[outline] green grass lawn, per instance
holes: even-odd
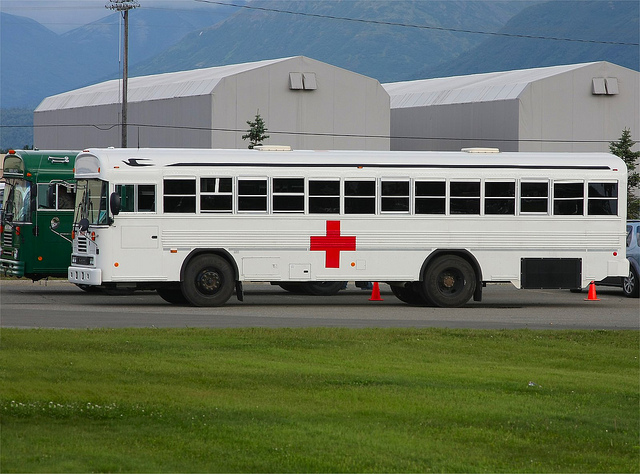
[[[639,434],[639,331],[492,331],[421,329],[227,329],[19,330],[2,328],[0,358],[1,472],[572,472],[638,472],[640,465]]]

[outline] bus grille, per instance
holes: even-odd
[[[13,232],[5,229],[3,233],[3,246],[7,247],[11,247],[13,243]]]
[[[78,238],[77,245],[77,249],[78,253],[87,253],[88,244],[88,240],[87,238],[83,236],[79,236]]]

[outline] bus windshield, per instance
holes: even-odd
[[[87,219],[90,225],[108,225],[107,202],[108,182],[96,179],[77,180],[76,208],[77,210],[76,223],[83,219]]]
[[[27,223],[31,222],[31,183],[25,180],[19,179],[11,179],[6,182],[4,193],[4,202],[2,206],[3,212],[3,218],[8,222],[14,222]]]

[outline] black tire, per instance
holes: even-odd
[[[277,285],[281,287],[283,289],[291,293],[298,294],[305,294],[306,292],[303,286],[299,283],[278,283]]]
[[[302,284],[302,286],[307,294],[317,296],[331,296],[336,294],[345,286],[345,282],[335,282],[327,281],[325,282],[306,282]]]
[[[112,296],[126,296],[134,294],[136,290],[135,288],[126,288],[110,287],[106,287],[101,289],[102,293]]]
[[[179,305],[184,305],[189,303],[178,286],[174,288],[159,288],[155,290],[161,298],[167,302],[172,304]]]
[[[94,285],[76,284],[77,287],[84,291],[88,293],[98,293],[102,292],[102,289],[97,286]]]
[[[398,286],[390,285],[392,293],[400,300],[405,303],[416,306],[428,305],[428,303],[423,297],[420,291],[415,288],[413,283],[411,283],[404,287]]]
[[[426,269],[423,284],[421,288],[423,297],[437,306],[444,307],[458,307],[467,303],[474,294],[476,286],[476,277],[475,272],[470,263],[463,258],[455,255],[443,255],[435,259]]]
[[[223,258],[219,256],[210,254],[205,254],[194,257],[189,263],[184,273],[184,279],[181,284],[181,290],[183,295],[190,304],[194,306],[221,306],[228,300],[233,293],[235,286],[234,273],[230,264]]]
[[[623,279],[622,286],[623,293],[628,297],[638,298],[640,295],[639,277],[637,271],[632,267],[630,267],[630,271],[628,276]]]

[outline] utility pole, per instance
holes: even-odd
[[[131,9],[138,8],[140,5],[137,0],[109,0],[110,4],[105,5],[106,8],[122,12],[124,21],[124,33],[123,56],[123,75],[122,80],[123,84],[122,93],[122,129],[121,148],[127,148],[127,96],[128,74],[128,11]]]

